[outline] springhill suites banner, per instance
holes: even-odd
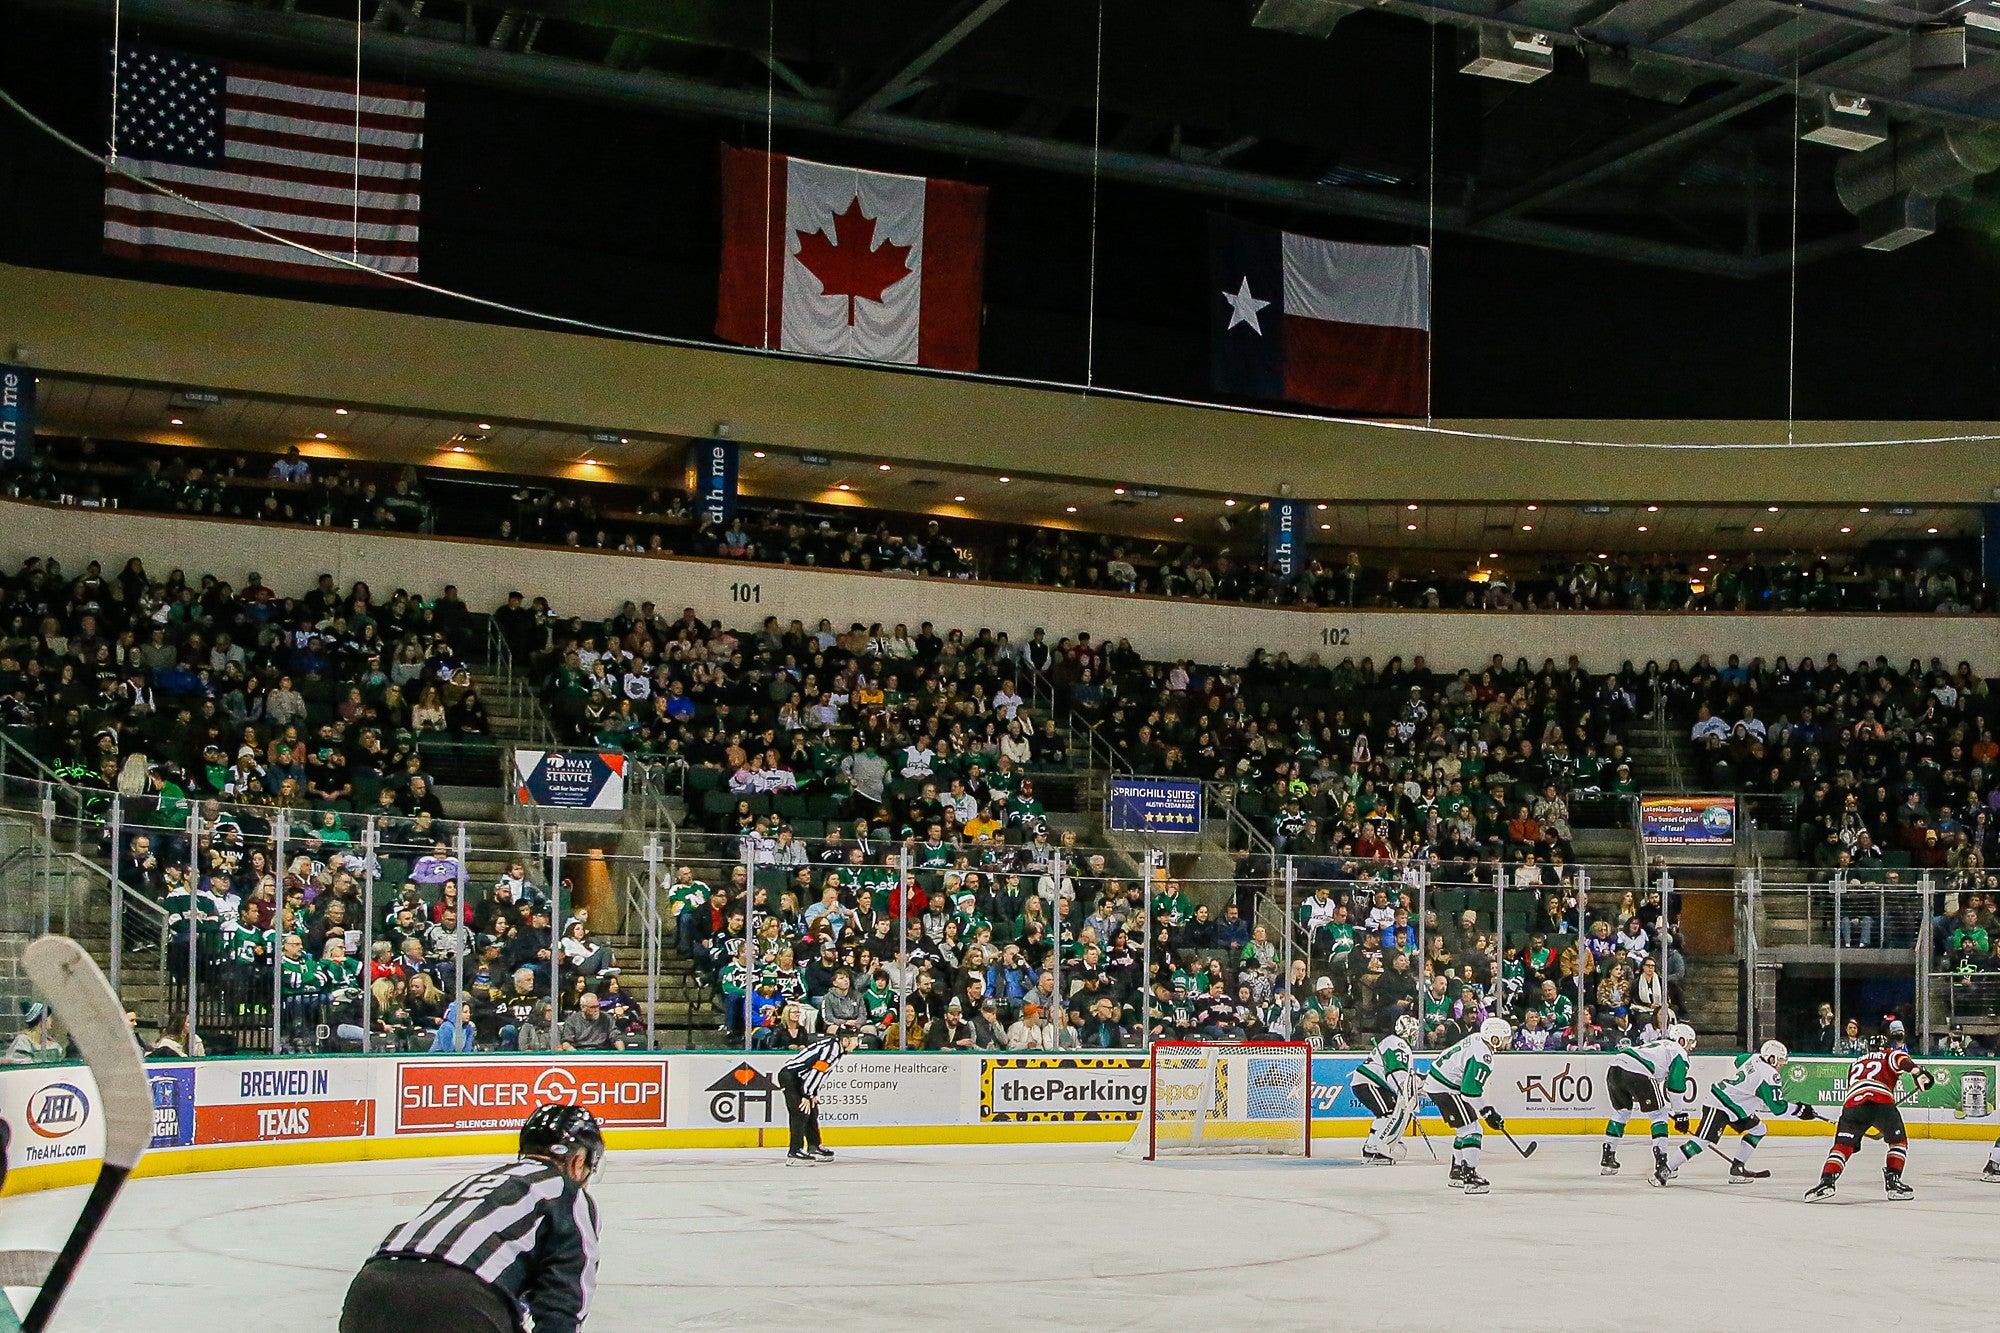
[[[694,476],[693,487],[695,511],[716,525],[724,522],[735,513],[738,493],[738,447],[734,442],[718,439],[697,439],[690,444],[690,466]]]
[[[32,450],[35,382],[32,372],[16,366],[0,366],[0,471],[26,462]]]

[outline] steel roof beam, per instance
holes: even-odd
[[[838,102],[837,119],[843,120],[884,110],[905,95],[929,69],[1006,6],[1009,0],[961,0],[895,61],[859,81],[852,89],[844,91]]]

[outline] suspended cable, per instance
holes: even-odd
[[[626,328],[538,310],[448,288],[328,252],[244,220],[113,163],[42,119],[2,88],[0,102],[58,144],[137,186],[271,243],[381,281],[475,307],[571,330],[659,345],[864,369],[871,363],[767,348],[723,347],[711,341]],[[1457,428],[1407,421],[1381,420],[1231,404],[1131,390],[1092,388],[1094,394],[1125,401],[1355,429],[1515,444],[1664,452],[1863,448],[2000,442],[2000,434],[1990,433],[1815,441],[1797,445],[1738,441],[1617,441],[1583,437],[1547,436]],[[898,365],[896,373],[995,386],[1071,391],[1085,387],[1074,382]]]
[[[1798,18],[1792,19],[1792,107],[1795,120],[1791,135],[1791,191],[1790,218],[1786,427],[1788,445],[1796,444],[1796,376],[1798,309],[1800,208],[1800,136],[1796,122],[1799,105],[1800,81],[1800,51],[1798,37]]]
[[[363,24],[362,0],[356,0],[355,19],[352,211],[351,258],[359,261],[359,250],[361,153],[362,59]]]
[[[110,91],[110,105],[111,111],[108,150],[108,161],[115,166],[118,158],[119,128],[119,101],[122,84],[122,0],[113,0],[112,68]]]
[[[1104,2],[1097,0],[1091,170],[1086,345],[1086,364],[1083,391],[1088,395],[1094,383],[1095,325],[1098,292],[1097,271],[1099,240],[1099,207],[1101,136],[1103,96]]]
[[[775,18],[776,0],[767,0],[767,57],[765,61],[767,73],[764,170],[765,180],[765,208],[763,256],[763,285],[761,299],[763,314],[762,347],[768,350],[773,346],[771,324],[771,247],[768,239],[772,232],[774,204],[774,147],[776,58],[775,43]]]
[[[1438,57],[1436,46],[1437,22],[1432,18],[1429,30],[1428,61],[1429,65],[1427,199],[1425,275],[1425,347],[1426,369],[1425,419],[1427,426],[1434,424],[1434,362],[1435,330],[1437,134]]]

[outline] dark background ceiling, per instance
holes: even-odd
[[[423,275],[441,286],[625,327],[702,339],[714,328],[718,143],[749,143],[876,168],[955,176],[991,187],[982,369],[1065,382],[1083,377],[1093,207],[1098,224],[1096,370],[1101,384],[1205,396],[1208,286],[1203,258],[1205,215],[1221,210],[1344,239],[1408,242],[1436,233],[1437,413],[1454,417],[1769,417],[1786,415],[1793,219],[1799,232],[1797,415],[1849,419],[2000,417],[1993,211],[1981,166],[1995,109],[1988,30],[1970,28],[1963,68],[1915,68],[1910,31],[1936,32],[1940,16],[1889,4],[1745,0],[1525,0],[1509,5],[1391,3],[1356,12],[1318,0],[1110,0],[1104,5],[1100,187],[1090,182],[1099,8],[1086,0],[776,0],[374,0],[362,0],[364,65],[428,87]],[[465,307],[423,296],[295,288],[106,259],[98,251],[99,174],[8,115],[0,120],[0,183],[15,203],[0,251],[11,262],[377,303],[469,318]],[[0,85],[86,144],[104,140],[109,9],[97,0],[20,0],[0,23]],[[338,70],[353,60],[355,8],[318,0],[126,0],[123,38]],[[1890,254],[1858,249],[1864,230],[1835,189],[1888,150],[1890,194],[1940,187],[1939,232]],[[1794,55],[1807,104],[1829,89],[1867,95],[1889,141],[1872,156],[1802,143],[1794,214]],[[1550,41],[1553,72],[1527,85],[1466,76],[1462,45],[1479,25]],[[1257,25],[1339,17],[1324,37]]]

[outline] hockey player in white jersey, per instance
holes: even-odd
[[[1669,1114],[1679,1117],[1685,1130],[1686,1111],[1694,1099],[1686,1060],[1696,1043],[1696,1034],[1689,1025],[1676,1023],[1669,1028],[1665,1039],[1618,1047],[1606,1077],[1606,1089],[1612,1108],[1601,1156],[1601,1175],[1615,1175],[1621,1167],[1616,1151],[1635,1110],[1650,1121],[1656,1183],[1664,1183]]]
[[[1995,1144],[1990,1154],[1981,1176],[1982,1180],[1989,1183],[2000,1183],[2000,1139],[1996,1139]]]
[[[1486,1193],[1491,1185],[1477,1171],[1483,1136],[1481,1121],[1497,1130],[1504,1127],[1504,1117],[1491,1104],[1485,1090],[1494,1050],[1506,1048],[1513,1030],[1506,1020],[1495,1017],[1486,1019],[1475,1032],[1457,1042],[1435,1058],[1424,1079],[1424,1090],[1454,1134],[1450,1184],[1469,1195]]]
[[[1787,1103],[1782,1092],[1780,1073],[1788,1060],[1788,1050],[1782,1042],[1772,1040],[1764,1042],[1757,1052],[1743,1058],[1733,1072],[1713,1084],[1701,1095],[1701,1118],[1694,1137],[1680,1146],[1678,1159],[1670,1161],[1665,1174],[1670,1180],[1685,1162],[1702,1154],[1703,1144],[1718,1145],[1725,1128],[1735,1129],[1741,1137],[1730,1162],[1729,1184],[1740,1184],[1770,1177],[1770,1171],[1751,1169],[1748,1163],[1767,1133],[1763,1115],[1784,1115],[1788,1112],[1805,1121],[1822,1118],[1809,1103]]]
[[[1374,1119],[1362,1149],[1363,1160],[1371,1165],[1392,1165],[1404,1154],[1404,1137],[1421,1094],[1413,1088],[1413,1053],[1407,1041],[1397,1034],[1384,1037],[1349,1078],[1349,1089],[1356,1102],[1369,1112]]]

